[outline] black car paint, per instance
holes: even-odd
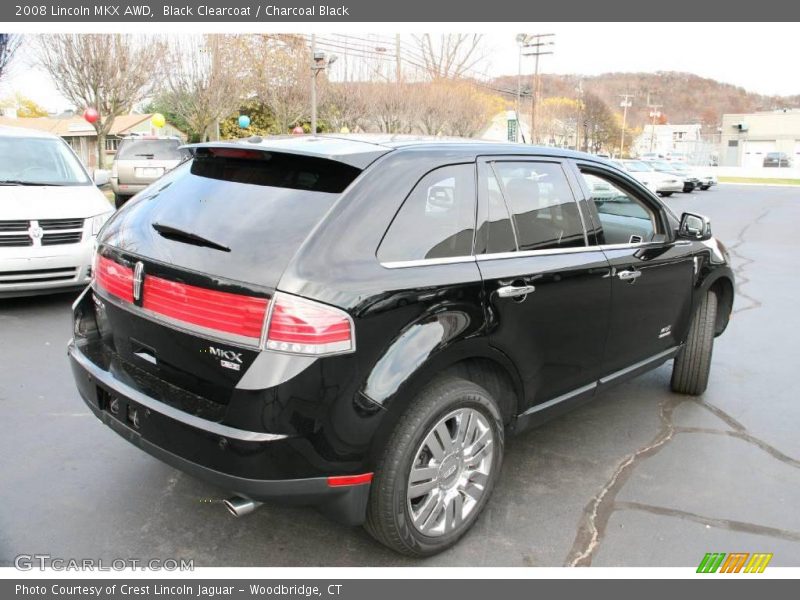
[[[123,263],[144,262],[147,272],[199,286],[269,298],[277,289],[345,309],[355,322],[357,350],[350,354],[308,359],[292,368],[289,358],[263,377],[277,384],[266,387],[237,388],[237,374],[220,369],[208,355],[209,338],[165,326],[134,313],[95,290],[84,295],[76,307],[76,335],[71,349],[73,369],[81,394],[94,412],[114,429],[165,461],[255,499],[291,496],[279,482],[299,479],[324,483],[326,476],[372,472],[393,424],[421,388],[436,375],[472,360],[491,365],[508,384],[501,402],[507,424],[516,430],[542,421],[612,385],[670,358],[686,338],[693,305],[715,284],[732,292],[733,276],[723,249],[714,240],[703,242],[677,239],[675,218],[654,195],[611,163],[575,152],[501,144],[410,142],[370,146],[353,154],[365,170],[326,210],[302,240],[292,244],[272,266],[260,247],[259,227],[251,219],[223,242],[248,248],[245,260],[225,263],[218,250],[185,245],[161,238],[150,226],[160,213],[148,203],[165,181],[156,182],[113,218],[101,234],[99,253]],[[562,163],[582,215],[589,244],[602,243],[602,234],[578,167],[599,169],[638,191],[658,212],[667,231],[662,241],[642,247],[490,258],[476,235],[475,256],[459,262],[388,268],[375,257],[383,235],[410,190],[427,173],[440,166],[465,163],[479,165],[484,159],[510,155],[529,161],[545,157]],[[251,442],[210,433],[152,412],[138,430],[108,415],[107,397],[118,392],[96,381],[104,373],[179,411],[246,432],[281,435],[277,440]],[[363,518],[363,497],[368,485],[363,485],[331,515],[352,524]],[[498,298],[494,291],[500,282],[519,280],[532,282],[537,290],[522,301]],[[174,213],[183,224],[192,223],[191,213],[208,209],[215,219],[224,221],[224,210],[216,209],[210,195],[186,199],[192,211]],[[270,352],[228,344],[244,355],[243,373]],[[632,268],[653,274],[632,285],[613,277],[617,270]],[[334,491],[320,483],[303,501],[328,503]],[[478,233],[485,215],[485,198],[477,198]],[[669,335],[658,339],[654,333],[664,323],[674,323]],[[140,349],[156,354],[156,364],[136,357]],[[347,155],[329,154],[328,159],[347,161]],[[716,332],[721,333],[728,321],[725,313]]]

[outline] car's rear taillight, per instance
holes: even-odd
[[[346,312],[330,306],[276,291],[272,300],[266,342],[266,349],[296,354],[313,355],[335,354],[354,351],[355,347],[355,334],[352,320]]]
[[[144,281],[142,308],[172,319],[214,331],[248,338],[252,343],[257,344],[260,340],[268,303],[268,299],[203,288],[165,279],[155,276],[147,276]]]
[[[133,270],[103,256],[96,255],[95,274],[96,284],[110,294],[128,302],[133,302]]]

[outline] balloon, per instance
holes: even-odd
[[[152,114],[151,121],[152,125],[156,128],[161,128],[165,126],[166,120],[163,114],[159,113]]]
[[[248,128],[250,125],[251,121],[248,115],[241,115],[238,119],[238,126],[243,129]]]
[[[292,129],[292,134],[297,135],[301,135],[305,133],[303,127],[299,125]]]
[[[349,128],[345,126],[340,129],[340,133],[343,134],[349,134],[350,132]]]
[[[92,124],[98,121],[100,115],[96,109],[92,108],[88,108],[83,112],[83,117],[88,123]]]

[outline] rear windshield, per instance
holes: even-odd
[[[142,139],[140,140],[123,140],[120,145],[116,155],[116,160],[133,160],[142,159],[165,160],[181,160],[187,157],[188,153],[178,149],[181,144],[178,140],[162,140]]]
[[[354,167],[326,159],[289,154],[268,152],[256,150],[232,148],[197,148],[191,170],[192,174],[202,177],[238,183],[321,192],[340,193],[358,176],[360,170]]]

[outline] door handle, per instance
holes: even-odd
[[[631,270],[624,270],[619,272],[618,272],[617,276],[624,281],[634,282],[638,278],[642,275],[641,271]]]
[[[525,286],[506,286],[498,288],[497,292],[499,297],[504,298],[517,298],[535,292],[535,286],[531,285],[527,285]]]

